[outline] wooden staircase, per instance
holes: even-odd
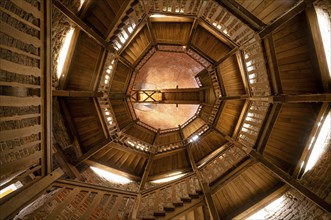
[[[203,200],[203,193],[197,180],[195,176],[189,176],[181,181],[168,184],[162,186],[158,188],[152,189],[142,195],[142,202],[141,207],[138,214],[139,218],[143,220],[158,219],[170,219],[195,208],[200,205]]]

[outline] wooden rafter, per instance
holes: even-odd
[[[113,51],[109,45],[102,36],[101,36],[93,30],[86,24],[75,14],[60,2],[57,0],[52,0],[53,5],[57,8],[67,17],[73,22],[83,31],[91,37],[99,44],[105,48],[109,50]]]
[[[275,104],[270,107],[270,108],[267,115],[268,115],[266,120],[262,127],[264,128],[262,131],[261,135],[259,137],[256,147],[257,152],[258,152],[262,153],[263,152],[269,137],[273,128],[274,124],[275,124],[281,109],[281,105],[279,104]]]

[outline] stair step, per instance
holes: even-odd
[[[175,207],[178,207],[183,206],[183,202],[175,202],[173,203]]]
[[[175,207],[173,207],[167,206],[169,207],[164,207],[164,211],[175,211]]]
[[[194,199],[199,198],[199,194],[197,193],[193,193],[195,194],[189,194],[190,197]]]
[[[156,211],[158,212],[154,212],[154,215],[155,217],[160,216],[165,216],[166,214],[166,212],[164,211]]]
[[[181,198],[181,202],[182,201],[187,203],[192,201],[193,200],[189,197],[184,197],[186,198]]]

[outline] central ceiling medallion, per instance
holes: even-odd
[[[193,59],[188,55],[184,53],[174,52],[156,51],[140,69],[136,74],[130,96],[131,104],[133,105],[134,113],[140,121],[156,129],[160,129],[162,130],[176,128],[180,125],[182,125],[196,114],[199,108],[199,102],[190,101],[187,97],[190,92],[190,89],[198,90],[199,86],[195,77],[204,67]]]

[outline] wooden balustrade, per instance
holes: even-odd
[[[202,2],[204,1],[200,0],[196,0],[176,1],[171,1],[156,0],[152,1],[148,1],[148,5],[146,2],[145,5],[146,8],[149,13],[156,13],[175,14],[195,15],[197,14]]]
[[[250,148],[252,148],[256,143],[260,130],[262,126],[270,104],[261,102],[252,102],[248,110],[241,129],[239,132],[238,141],[244,145]]]
[[[31,4],[26,1],[11,1],[5,0],[1,2],[0,18],[1,16],[0,27],[1,31],[0,36],[1,40],[0,51],[0,70],[1,76],[0,88],[1,92],[0,97],[0,143],[1,147],[0,152],[1,167],[0,172],[0,182],[11,180],[1,187],[2,189],[9,184],[13,184],[19,181],[24,187],[34,181],[36,181],[51,171],[51,163],[50,159],[51,153],[50,145],[51,135],[50,119],[51,97],[51,93],[46,95],[46,91],[50,90],[51,80],[50,66],[46,65],[50,63],[49,51],[46,50],[47,39],[51,37],[45,35],[50,33],[50,29],[46,28],[48,20],[47,17],[49,8],[46,7],[46,1],[41,1],[36,5]],[[12,195],[8,194],[4,199],[8,199]]]
[[[205,165],[201,168],[200,169],[201,173],[205,180],[210,184],[211,184],[217,180],[225,174],[242,160],[247,156],[244,152],[237,148],[232,146],[230,146],[225,150],[218,156]]]

